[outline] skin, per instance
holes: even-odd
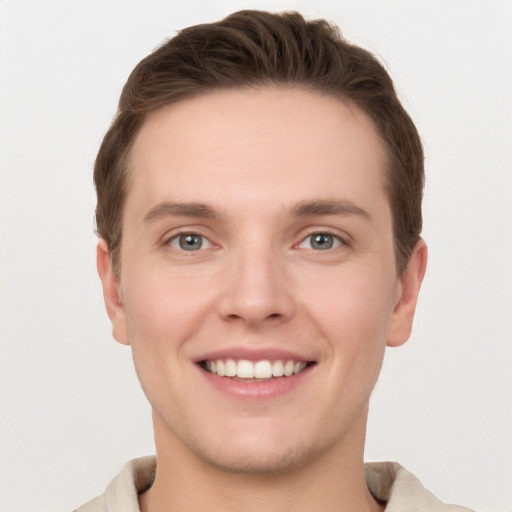
[[[428,253],[422,240],[416,245],[405,273],[396,276],[391,214],[383,184],[386,155],[371,120],[359,109],[340,100],[299,89],[270,87],[257,89],[216,92],[159,109],[148,117],[134,144],[130,164],[130,184],[124,213],[120,275],[113,274],[105,241],[98,243],[98,268],[115,339],[131,346],[139,379],[152,406],[158,465],[154,486],[139,499],[143,512],[194,510],[297,511],[383,510],[369,493],[364,480],[363,453],[369,397],[377,379],[386,346],[398,346],[408,339]],[[234,397],[212,386],[196,360],[216,350],[240,350],[286,350],[314,363],[287,392],[260,399]],[[181,250],[179,233],[200,235],[203,246],[198,251]],[[334,246],[326,249],[312,245],[312,234],[325,233]],[[204,204],[209,211],[179,207],[168,204]]]

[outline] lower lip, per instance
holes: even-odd
[[[301,372],[292,376],[276,378],[266,381],[248,381],[246,382],[216,375],[199,368],[201,372],[211,385],[223,393],[234,398],[246,400],[267,400],[272,399],[290,392],[299,385],[301,381],[307,377],[315,365],[308,367]]]

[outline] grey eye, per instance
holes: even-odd
[[[340,238],[334,235],[327,233],[313,233],[304,239],[301,244],[301,248],[311,249],[320,251],[324,250],[328,250],[337,247],[341,246],[343,242]]]
[[[210,247],[210,242],[203,236],[192,233],[184,233],[178,235],[174,237],[169,241],[169,245],[184,251],[196,251]]]
[[[332,248],[334,241],[332,235],[322,234],[311,235],[311,244],[312,248],[321,250],[328,249]]]

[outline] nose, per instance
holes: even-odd
[[[293,290],[289,281],[283,260],[278,254],[269,249],[257,251],[242,250],[233,255],[229,260],[229,268],[225,271],[222,296],[219,301],[218,306],[220,315],[226,320],[244,322],[247,326],[256,327],[261,324],[271,322],[283,322],[289,320],[294,314]]]

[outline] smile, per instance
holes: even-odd
[[[279,359],[271,361],[265,360],[252,361],[245,359],[236,360],[231,358],[225,359],[206,360],[201,362],[201,367],[209,373],[223,377],[243,379],[251,379],[256,381],[265,380],[282,377],[289,377],[300,373],[308,367],[309,363],[303,361],[283,360]]]

